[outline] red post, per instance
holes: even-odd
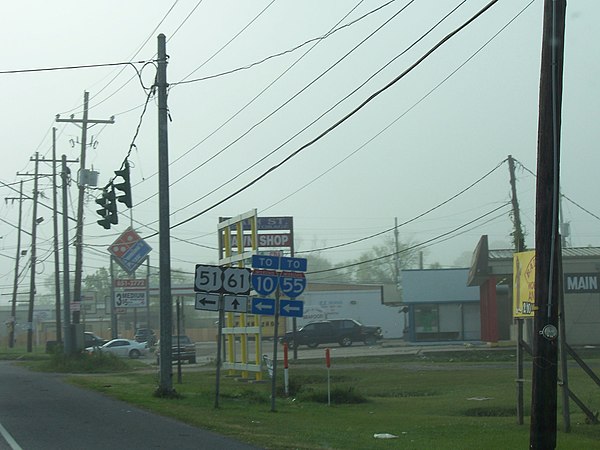
[[[284,362],[284,387],[285,395],[288,396],[289,394],[289,381],[288,360],[288,344],[284,342],[283,346]]]

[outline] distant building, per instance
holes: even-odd
[[[403,302],[407,308],[408,320],[408,327],[405,338],[410,342],[459,341],[480,340],[480,313],[479,288],[467,286],[468,268],[461,269],[441,269],[403,270]]]

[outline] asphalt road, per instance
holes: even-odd
[[[212,449],[243,450],[256,448],[217,434],[181,423],[137,408],[94,392],[81,389],[64,382],[60,374],[38,373],[24,369],[11,362],[0,361],[0,450],[54,450],[86,450],[179,449]]]

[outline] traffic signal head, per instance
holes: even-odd
[[[132,208],[132,197],[131,193],[130,172],[129,161],[126,159],[124,163],[123,169],[114,172],[117,177],[122,177],[123,182],[114,185],[115,188],[123,193],[123,194],[116,198],[118,201],[125,204],[128,208]]]
[[[111,190],[104,189],[101,197],[94,201],[102,207],[96,211],[102,218],[96,222],[106,229],[110,229],[111,224],[118,224],[117,208],[115,195],[114,188],[109,189]]]

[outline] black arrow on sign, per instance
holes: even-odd
[[[216,300],[209,300],[205,297],[197,301],[204,306],[204,305],[209,304],[213,305],[216,304]]]
[[[237,308],[240,304],[240,302],[236,299],[238,298],[235,298],[232,303],[232,307],[233,305],[234,309],[238,309]]]

